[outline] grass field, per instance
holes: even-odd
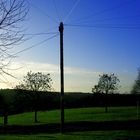
[[[11,139],[16,140],[20,139],[24,140],[24,139],[28,140],[29,139],[34,140],[40,139],[38,140],[50,139],[54,140],[56,139],[61,140],[65,139],[70,140],[70,139],[77,140],[93,140],[91,139],[100,140],[125,140],[123,139],[132,140],[136,140],[140,139],[140,130],[113,130],[111,131],[95,131],[75,132],[68,132],[64,134],[57,133],[51,134],[43,134],[19,135],[0,135],[0,140],[4,140],[8,139],[13,140]],[[100,122],[105,121],[126,120],[137,120],[139,116],[138,115],[139,112],[136,107],[111,107],[110,106],[108,114],[107,112],[106,114],[104,108],[90,108],[70,109],[66,109],[65,112],[65,122],[70,122],[87,121],[91,121]],[[9,116],[9,125],[38,125],[52,123],[59,123],[60,121],[60,111],[58,110],[54,110],[52,111],[38,112],[38,117],[39,123],[35,124],[34,121],[34,112],[32,112]],[[2,118],[0,118],[0,122],[2,125]]]
[[[138,111],[140,114],[140,109],[139,107],[139,112],[136,107],[110,107],[108,113],[105,113],[104,108],[96,107],[94,108],[88,108],[70,109],[65,109],[65,120],[66,122],[89,121],[105,121],[122,120],[134,120],[138,119]],[[14,125],[12,124],[21,125],[36,125],[34,122],[34,112],[28,112],[30,113],[26,113],[15,115],[13,115],[9,116],[9,125]],[[54,110],[50,111],[38,112],[38,119],[40,123],[37,124],[48,123],[59,123],[60,121],[60,110]],[[0,118],[0,122],[2,122],[2,118]]]
[[[128,131],[122,130],[124,131],[98,131],[82,132],[77,132],[62,134],[58,133],[54,134],[44,134],[28,135],[0,135],[0,140],[139,140],[140,138],[140,131]]]

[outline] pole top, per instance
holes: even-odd
[[[63,22],[60,22],[59,29],[60,32],[63,32],[64,28]]]

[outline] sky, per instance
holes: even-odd
[[[64,22],[64,52],[65,86],[65,92],[91,92],[92,87],[98,82],[99,76],[104,73],[114,73],[120,80],[120,85],[119,92],[123,93],[130,92],[133,85],[137,77],[138,69],[140,66],[139,58],[140,50],[140,42],[139,38],[140,34],[140,0],[28,0],[29,6],[29,12],[25,20],[22,24],[26,40],[14,49],[14,54],[16,53],[17,57],[13,60],[9,66],[12,70],[8,71],[17,78],[13,78],[8,76],[1,76],[1,80],[7,82],[0,82],[0,88],[11,88],[22,81],[24,76],[26,75],[28,71],[37,72],[50,73],[52,77],[54,90],[56,91],[60,91],[60,38],[58,29],[60,22]]]

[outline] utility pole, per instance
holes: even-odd
[[[64,66],[63,62],[64,64],[63,55],[63,31],[64,29],[63,22],[60,22],[59,28],[60,36],[60,75],[61,89],[60,105],[61,111],[61,133],[65,132],[64,131]]]

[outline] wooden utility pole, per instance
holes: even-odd
[[[60,22],[59,30],[60,34],[60,75],[61,89],[61,95],[60,99],[61,97],[60,101],[61,115],[61,133],[65,132],[64,131],[64,66],[63,62],[64,64],[63,55],[63,31],[64,29],[63,22]]]

